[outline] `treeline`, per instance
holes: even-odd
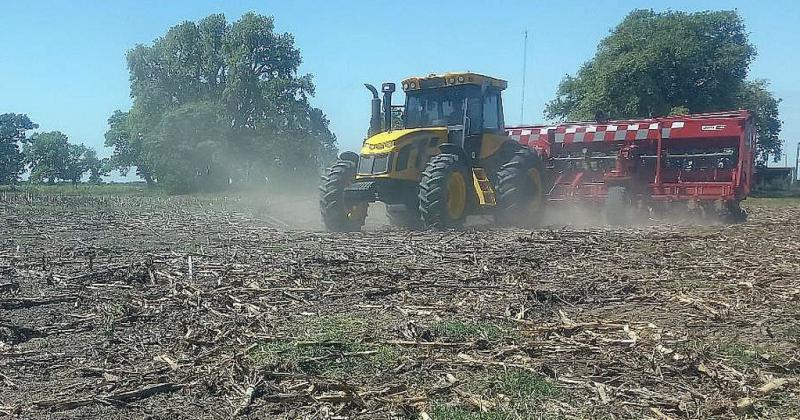
[[[98,157],[96,151],[81,144],[72,144],[66,135],[58,131],[28,134],[39,126],[30,120],[28,116],[23,114],[6,113],[0,115],[0,185],[16,184],[24,172],[29,171],[29,181],[33,183],[44,183],[53,184],[59,181],[68,181],[78,185],[87,174],[90,183],[102,183],[101,177],[108,173],[107,161]]]
[[[109,165],[124,173],[132,169],[149,184],[156,183],[176,192],[209,191],[225,189],[232,185],[257,185],[276,180],[296,183],[306,179],[316,180],[319,169],[336,155],[336,139],[323,112],[308,103],[315,89],[311,76],[297,73],[302,58],[290,33],[275,33],[273,18],[249,12],[230,24],[222,14],[211,15],[197,22],[185,22],[173,27],[150,45],[138,45],[127,54],[133,104],[129,111],[116,111],[109,117],[105,145],[114,149]]]

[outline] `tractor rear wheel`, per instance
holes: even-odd
[[[367,214],[368,203],[351,203],[345,201],[344,189],[355,181],[356,164],[349,160],[339,159],[326,173],[322,178],[322,183],[320,187],[320,208],[323,221],[327,229],[334,232],[346,232],[359,231],[364,224]]]
[[[526,148],[517,151],[512,158],[499,169],[496,176],[497,182],[496,188],[497,206],[496,220],[499,224],[528,226],[538,224],[541,219],[545,198],[545,169],[543,161],[536,153]]]
[[[613,186],[608,189],[605,205],[605,214],[606,222],[611,225],[626,225],[631,223],[632,219],[632,202],[626,187],[622,186]]]
[[[407,229],[419,229],[422,225],[422,221],[419,213],[418,206],[414,205],[398,204],[386,204],[386,212],[392,226]]]
[[[469,191],[467,172],[466,166],[457,155],[444,153],[432,157],[423,172],[419,187],[419,212],[422,220],[426,226],[441,229],[462,227],[467,214],[469,203],[468,195]]]

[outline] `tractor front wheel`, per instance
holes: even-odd
[[[368,203],[349,202],[345,201],[344,189],[355,181],[356,164],[349,160],[340,159],[330,168],[322,178],[322,183],[320,187],[320,208],[323,221],[327,229],[334,232],[346,232],[359,231],[364,224],[367,214]]]
[[[440,154],[431,158],[423,172],[419,187],[419,212],[422,220],[426,226],[439,229],[454,228],[462,226],[466,218],[469,204],[468,195],[469,191],[466,165],[456,155],[452,154]]]

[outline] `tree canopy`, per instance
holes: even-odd
[[[222,14],[211,15],[197,22],[184,22],[173,27],[150,45],[138,45],[127,53],[133,103],[130,112],[116,111],[109,119],[106,145],[114,148],[111,164],[124,172],[135,165],[139,175],[149,182],[155,181],[177,191],[222,188],[230,182],[250,182],[261,180],[275,172],[316,173],[321,164],[335,155],[336,142],[324,113],[310,105],[309,98],[315,92],[311,76],[298,74],[301,57],[291,34],[275,32],[273,18],[248,12],[237,21],[229,23]]]
[[[53,184],[60,178],[65,178],[67,171],[67,166],[70,156],[68,138],[65,134],[58,131],[50,131],[52,132],[35,133],[30,140],[25,146],[24,151],[26,162],[30,168],[30,178],[31,182],[38,183],[45,182]]]
[[[736,11],[711,11],[692,13],[671,11],[660,13],[649,10],[634,10],[600,42],[595,56],[581,67],[575,76],[566,76],[559,85],[556,98],[547,105],[545,112],[550,119],[590,120],[600,110],[609,118],[635,118],[747,108],[754,112],[759,129],[758,162],[765,163],[771,155],[776,161],[780,158],[781,144],[778,137],[781,127],[777,108],[780,101],[769,92],[767,81],[747,81],[749,65],[756,56],[755,48],[749,43],[746,28]]]
[[[27,131],[32,130],[38,127],[24,114],[5,113],[0,115],[0,185],[16,183],[25,166],[25,159],[20,147],[27,142]]]

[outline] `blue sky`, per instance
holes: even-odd
[[[751,78],[771,79],[771,88],[782,100],[783,138],[789,141],[790,165],[800,136],[800,58],[795,49],[800,36],[800,1],[788,0],[756,1],[614,1],[610,0],[514,1],[340,1],[192,0],[44,1],[0,0],[0,16],[4,16],[0,36],[0,112],[26,113],[45,130],[62,130],[73,140],[96,147],[103,156],[111,153],[102,147],[107,117],[115,110],[130,107],[128,76],[124,53],[137,44],[152,42],[170,27],[184,20],[197,20],[211,13],[224,13],[230,21],[251,10],[276,17],[276,29],[293,33],[303,56],[302,73],[313,73],[318,92],[312,102],[326,112],[343,150],[358,147],[368,126],[369,96],[362,82],[398,81],[407,76],[455,70],[469,70],[495,75],[510,81],[505,97],[507,125],[519,123],[522,73],[522,32],[529,30],[529,40],[525,122],[542,122],[544,104],[553,97],[559,80],[593,56],[598,41],[633,8],[685,10],[738,9],[745,21],[759,55],[751,68]]]

